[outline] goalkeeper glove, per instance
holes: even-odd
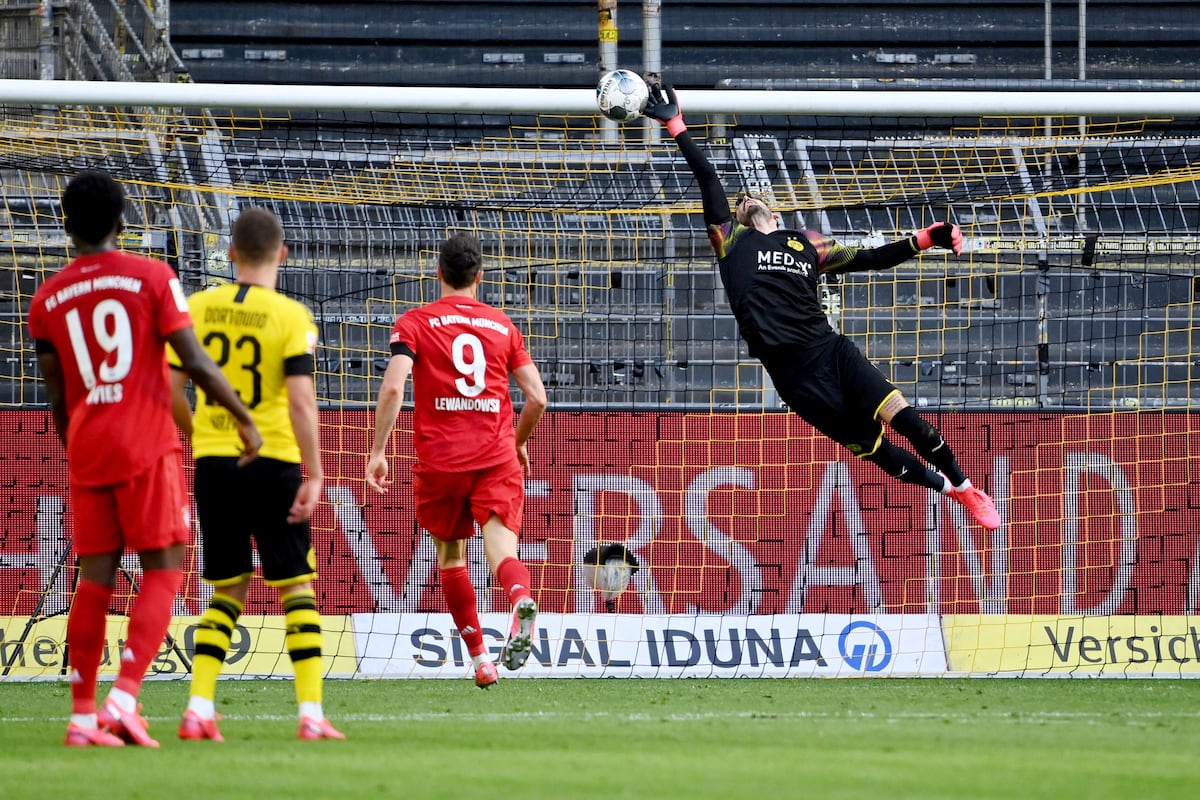
[[[687,130],[675,91],[671,86],[665,85],[656,79],[649,83],[649,98],[644,112],[646,116],[653,118],[664,124],[668,132],[673,137]]]
[[[935,245],[941,247],[952,250],[956,255],[960,255],[962,248],[962,234],[959,226],[945,222],[937,222],[916,233],[914,237],[918,250],[926,250]]]

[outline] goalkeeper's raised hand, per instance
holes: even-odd
[[[671,86],[665,85],[655,78],[648,83],[649,98],[644,111],[645,115],[663,123],[671,136],[675,136],[682,132],[687,130],[675,91]]]
[[[936,245],[953,251],[955,255],[961,255],[963,240],[961,231],[958,225],[945,222],[937,222],[916,233],[914,237],[919,250],[925,250]]]

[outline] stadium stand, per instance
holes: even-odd
[[[886,283],[849,280],[842,287],[841,328],[918,404],[949,409],[994,406],[997,398],[1054,397],[1057,404],[1086,407],[1104,390],[1116,401],[1186,406],[1200,401],[1192,343],[1169,334],[1171,316],[1189,312],[1197,292],[1194,253],[1175,258],[1191,268],[1137,277],[1014,253],[1011,272],[989,280],[950,263],[943,278],[904,266]],[[530,242],[573,266],[560,273],[504,283],[482,299],[532,309],[522,324],[537,342],[537,354],[556,405],[720,408],[765,403],[770,395],[760,371],[740,367],[747,361],[718,282],[699,218],[620,213],[623,204],[640,205],[656,187],[634,170],[549,188],[541,197],[497,180],[484,208],[471,210],[483,230],[500,230],[503,213],[545,214],[548,228],[569,234],[563,239],[581,252],[563,252],[552,236]],[[589,85],[595,75],[595,9],[583,3],[492,1],[454,4],[453,43],[442,3],[333,2],[171,2],[170,35],[179,59],[162,46],[167,31],[143,4],[64,1],[49,5],[60,46],[54,75],[129,80],[186,70],[197,81],[464,84],[464,85]],[[727,79],[760,81],[871,76],[994,80],[1041,76],[1042,2],[759,2],[739,6],[736,25],[726,3],[686,2],[664,8],[664,61],[679,84],[709,86]],[[358,405],[372,402],[386,354],[386,331],[396,308],[365,307],[365,299],[385,293],[401,304],[431,299],[428,282],[407,281],[395,260],[412,259],[459,219],[462,209],[429,205],[268,201],[285,222],[293,253],[281,287],[317,307],[326,348],[318,388],[323,399]],[[1141,79],[1197,77],[1191,45],[1200,23],[1186,3],[1091,1],[1089,76]],[[279,182],[302,172],[307,181],[337,180],[369,161],[392,162],[410,143],[377,138],[368,148],[326,139],[320,149],[306,147],[303,121],[250,137],[232,137],[216,151],[191,153],[181,166]],[[1049,215],[1056,234],[1152,237],[1200,219],[1196,182],[1088,193],[1086,204]],[[804,164],[776,141],[784,168],[801,185],[809,178],[854,174],[861,187],[895,179],[895,163],[907,157],[896,120],[841,121],[840,139],[808,141]],[[953,191],[896,199],[833,203],[807,224],[851,241],[869,240],[878,230],[915,229],[956,198]],[[55,192],[24,177],[3,180],[12,229],[39,242],[35,249],[13,246],[31,266],[66,255],[65,241],[46,228],[57,216]],[[1110,144],[1105,151],[1087,155],[1088,181],[1102,185],[1140,174],[1151,165],[1183,168],[1200,160],[1195,137]],[[36,2],[1,8],[7,78],[39,71],[44,19]],[[0,403],[42,402],[21,325],[6,325]],[[170,257],[192,289],[219,277],[197,236],[172,239]],[[1065,72],[1073,66],[1075,33],[1071,4],[1055,4],[1056,58]],[[958,211],[972,222],[1014,219],[997,233],[1016,239],[1030,234],[1025,216],[980,204]],[[171,207],[207,216],[186,221],[188,231],[227,231],[227,210],[196,203]],[[20,318],[16,283],[34,272],[2,270],[0,314]],[[166,201],[151,186],[131,209],[130,228],[166,212]],[[639,52],[639,3],[621,4],[622,46],[627,54]],[[979,196],[1019,196],[1025,187],[1011,185],[1021,171],[995,168],[982,179],[995,184]],[[654,165],[657,181],[694,195],[688,171],[678,161]],[[551,223],[545,210],[560,202],[605,212],[596,217],[565,215]],[[737,175],[740,163],[733,148],[715,143],[710,150],[727,175]],[[772,145],[770,123],[743,119],[743,130],[756,133],[759,152]],[[84,27],[67,12],[89,7],[97,25]],[[1064,188],[1078,176],[1069,163],[1054,171]],[[879,60],[879,53],[916,53],[915,60]],[[618,278],[596,264],[627,261]],[[1152,397],[1127,397],[1128,387],[1148,387]],[[952,47],[976,58],[938,59]],[[137,162],[115,165],[125,172],[152,169]],[[1039,351],[1039,340],[1057,343],[1050,353]],[[581,54],[584,59],[550,59],[551,54]],[[1045,331],[1038,331],[1039,314],[1050,313]],[[607,227],[579,236],[599,219]],[[1162,355],[1151,373],[1146,355]],[[522,172],[519,160],[508,165],[513,175]],[[730,44],[757,40],[755,49]]]
[[[319,2],[171,0],[171,38],[195,80],[406,85],[587,86],[597,77],[597,4],[556,0],[497,0],[457,2]],[[1044,78],[1044,0],[822,0],[818,2],[685,0],[662,4],[662,63],[669,66],[673,82],[683,86],[712,86],[727,78],[785,79],[808,78]],[[1195,77],[1200,21],[1191,2],[1089,0],[1086,45],[1087,77],[1095,79],[1175,79]],[[1078,14],[1075,2],[1053,3],[1054,77],[1077,77]],[[624,0],[618,4],[619,59],[624,67],[641,65],[642,3]]]
[[[55,79],[148,81],[181,74],[186,69],[169,43],[167,4],[149,4],[142,0],[107,0],[100,2],[85,0],[6,0],[0,7],[0,77],[11,79]]]

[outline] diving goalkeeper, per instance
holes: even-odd
[[[937,491],[961,503],[981,526],[994,531],[1002,522],[991,498],[969,481],[939,431],[921,417],[902,395],[847,337],[833,330],[820,304],[818,275],[891,268],[936,245],[960,254],[963,240],[958,226],[939,221],[907,238],[875,248],[848,247],[816,231],[783,229],[765,201],[749,194],[738,195],[731,212],[727,193],[717,172],[688,132],[673,88],[652,79],[646,115],[662,123],[675,140],[700,187],[705,222],[731,308],[750,354],[762,363],[787,406],[817,430],[898,480]],[[934,469],[884,437],[884,423],[906,440]]]

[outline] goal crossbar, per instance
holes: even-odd
[[[538,89],[416,86],[396,87],[372,86],[292,85],[0,80],[0,103],[32,103],[56,105],[241,108],[286,108],[351,111],[391,111],[425,113],[531,113],[577,115],[597,115],[592,89]],[[1200,91],[1038,91],[1032,87],[1021,92],[906,90],[902,91],[872,90],[685,90],[680,92],[686,111],[703,114],[795,114],[799,108],[810,115],[893,116],[960,115],[1002,116],[1129,115],[1200,115]],[[946,103],[949,93],[955,97],[952,105]]]

